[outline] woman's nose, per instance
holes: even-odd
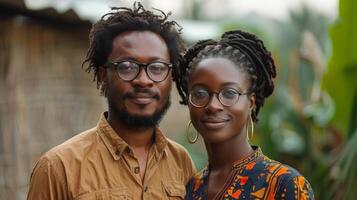
[[[218,96],[218,95],[214,93],[215,94],[212,94],[210,101],[208,103],[205,108],[206,110],[212,113],[219,111],[222,111],[223,110],[223,106],[221,102],[219,101]]]

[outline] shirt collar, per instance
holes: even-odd
[[[108,112],[104,112],[101,116],[97,125],[98,134],[103,141],[105,145],[115,160],[119,160],[125,151],[130,152],[130,147],[114,130],[107,121],[106,116],[108,116]],[[161,157],[166,154],[166,148],[168,141],[166,137],[158,127],[156,127],[155,130],[155,134],[154,136],[155,140],[153,146],[155,155],[157,158]]]
[[[155,130],[155,140],[154,142],[155,154],[158,159],[162,157],[163,155],[167,155],[167,151],[166,149],[168,141],[168,139],[166,137],[158,127],[156,127]]]

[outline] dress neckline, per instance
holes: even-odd
[[[233,179],[238,172],[238,170],[239,170],[247,166],[248,163],[252,162],[264,157],[264,156],[261,150],[258,146],[252,146],[253,150],[253,152],[249,155],[248,156],[243,158],[236,161],[232,164],[232,171],[231,171],[228,179],[225,184],[220,191],[215,195],[214,199],[221,199],[221,198],[225,193],[228,187],[230,187],[231,183],[232,183]],[[208,193],[207,188],[208,190],[208,181],[210,180],[208,180],[210,172],[210,168],[211,167],[207,166],[203,173],[203,181],[207,186],[205,193],[206,196]]]
[[[264,156],[261,150],[258,146],[252,146],[253,150],[255,151],[251,153],[251,154],[244,158],[238,160],[234,162],[232,166],[232,170],[237,170],[243,168],[241,167],[245,167],[245,165],[251,162],[263,157]]]

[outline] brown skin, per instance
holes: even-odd
[[[216,95],[213,95],[208,105],[203,108],[198,108],[189,104],[190,115],[193,125],[203,138],[205,143],[209,158],[210,172],[208,186],[208,190],[207,199],[213,199],[221,191],[231,172],[231,168],[233,163],[250,155],[253,151],[247,139],[247,127],[251,111],[255,102],[255,94],[250,95],[241,95],[237,103],[230,107],[223,106],[219,101]],[[219,92],[222,88],[229,87],[235,88],[242,93],[247,92],[250,85],[247,73],[240,69],[232,62],[225,58],[207,58],[198,63],[189,77],[189,90],[193,87],[198,85],[204,87],[210,91]]]
[[[115,110],[121,109],[125,109],[129,114],[139,116],[151,116],[157,111],[163,108],[171,91],[172,79],[170,74],[163,82],[156,83],[149,79],[143,69],[134,80],[129,82],[121,80],[113,68],[100,68],[98,77],[106,89],[107,96],[109,104],[108,115],[108,121],[111,126],[118,134],[132,149],[134,154],[137,158],[139,163],[141,179],[144,179],[149,150],[153,143],[154,139],[154,127],[138,127],[129,126],[123,122],[117,115]],[[108,57],[108,61],[118,61],[128,59],[141,63],[149,63],[155,61],[162,61],[170,63],[170,58],[168,49],[166,44],[162,37],[155,33],[148,31],[131,31],[122,33],[115,37],[112,44],[112,51]],[[160,98],[158,99],[143,93],[135,93],[133,88],[147,89]],[[129,93],[135,94],[133,98],[123,98],[123,95]]]

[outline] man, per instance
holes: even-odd
[[[89,63],[87,71],[94,70],[94,79],[108,102],[108,111],[102,115],[96,127],[79,134],[60,145],[52,149],[40,158],[35,167],[31,176],[30,186],[28,196],[28,200],[57,199],[159,199],[184,198],[185,194],[185,185],[195,170],[192,162],[186,150],[178,144],[166,138],[157,127],[158,123],[170,104],[170,93],[172,82],[171,72],[177,66],[180,55],[184,49],[175,22],[167,20],[167,14],[157,15],[144,9],[141,4],[134,4],[134,8],[113,8],[111,12],[103,16],[100,21],[93,25],[90,35],[90,46],[86,59],[83,64]]]

